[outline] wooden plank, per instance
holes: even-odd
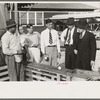
[[[0,70],[8,69],[8,67],[6,66],[2,66],[1,68],[0,66]]]
[[[37,74],[34,76],[39,76],[45,78],[46,77],[51,77],[52,80],[57,79],[57,77],[47,74],[43,73],[38,73],[34,71],[31,71]],[[30,74],[28,73],[27,71],[26,76]],[[32,75],[30,75],[32,78],[33,73]],[[41,76],[42,75],[44,76]],[[46,78],[46,79],[47,79],[48,78]]]
[[[46,75],[51,77],[55,76],[50,74],[51,73],[46,74],[48,73],[44,73],[40,71],[41,72],[37,71],[36,71],[26,68],[26,71],[30,71],[36,73],[37,74]],[[55,78],[57,77],[56,75]]]
[[[86,81],[86,79],[85,78],[73,77],[72,76],[72,81]]]
[[[48,81],[52,81],[52,79],[49,79],[45,77],[35,76],[37,75],[32,75],[32,77],[40,80]],[[27,75],[31,77],[30,73],[29,75],[28,73]],[[54,80],[53,79],[53,81],[54,81]]]
[[[5,72],[0,73],[0,76],[7,75],[8,75],[8,72],[7,71]]]
[[[60,81],[60,76],[61,75],[57,74],[57,81]]]
[[[36,68],[40,70],[48,71],[55,74],[56,73],[58,73],[62,75],[66,75],[67,71],[67,68],[66,71],[59,70],[56,68],[51,66],[40,64],[35,63],[31,63],[27,65],[27,68],[32,68],[30,69]]]
[[[8,77],[0,78],[0,81],[4,81],[9,80],[9,77],[7,76]]]
[[[100,73],[98,72],[91,71],[78,69],[77,70],[76,68],[74,73],[78,74],[76,73],[83,75],[90,75],[88,76],[94,75],[98,75],[96,76],[100,75]]]

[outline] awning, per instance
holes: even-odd
[[[67,19],[71,17],[74,17],[75,19],[84,18],[100,18],[100,12],[88,12],[90,13],[78,14],[65,14],[55,15],[50,18],[51,19]]]

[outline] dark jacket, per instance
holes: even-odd
[[[82,39],[78,39],[78,43],[77,41],[78,44],[76,44],[77,46],[78,53],[76,57],[76,62],[75,66],[78,68],[89,70],[91,70],[90,62],[91,60],[95,61],[96,53],[96,42],[94,34],[87,31],[86,31]]]
[[[75,27],[73,35],[73,45],[74,49],[78,49],[77,48],[78,41],[79,33],[77,33],[77,28]],[[68,35],[69,28],[66,33],[65,42],[66,42]]]

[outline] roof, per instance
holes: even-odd
[[[100,18],[100,12],[88,12],[90,13],[82,14],[65,14],[55,15],[50,18],[51,19],[68,19],[69,17],[73,17],[77,19],[78,18],[95,18],[93,17],[98,18]]]
[[[34,4],[31,5],[29,3],[26,7],[26,3],[25,6],[23,6],[19,7],[23,9],[23,8],[26,9],[24,8],[28,8],[32,7],[30,8],[43,9],[78,9],[76,10],[81,9],[89,9],[93,10],[98,8],[91,6],[81,3],[38,3]],[[19,4],[20,4],[20,3],[19,2]]]
[[[36,5],[32,7],[35,8],[49,8],[54,9],[52,8],[56,9],[55,8],[60,9],[64,8],[62,9],[69,9],[67,8],[72,9],[77,9],[75,8],[80,9],[96,9],[96,7],[90,6],[85,4],[79,3],[38,3],[40,4],[36,4]]]

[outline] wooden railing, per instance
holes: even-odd
[[[25,73],[26,77],[26,81],[94,81],[98,79],[100,79],[100,74],[97,72],[90,71],[84,70],[75,69],[75,70],[64,69],[58,70],[58,68],[46,65],[34,63],[31,63],[27,65],[26,68],[26,75]]]
[[[28,64],[27,64],[25,72],[25,75],[26,81],[93,81],[100,80],[100,73],[91,71],[77,69],[73,70],[66,69],[64,68],[64,64],[59,65],[63,68],[60,70],[58,70],[58,68],[51,66],[40,64],[34,63],[30,63]],[[7,66],[4,66],[0,67],[0,81],[9,81],[8,70]]]

